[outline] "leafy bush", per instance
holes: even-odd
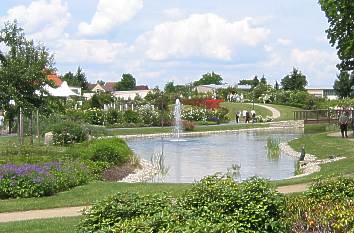
[[[95,161],[106,162],[116,165],[120,165],[125,163],[129,161],[132,157],[133,153],[124,140],[116,138],[112,138],[110,139],[105,139],[92,141],[88,146],[89,153],[91,153],[91,160]]]
[[[81,221],[79,228],[79,232],[278,232],[285,232],[286,228],[282,225],[281,216],[283,212],[283,197],[270,187],[269,183],[259,178],[253,178],[241,184],[238,184],[230,178],[225,179],[215,176],[210,176],[193,185],[191,189],[186,191],[184,195],[174,200],[165,194],[143,196],[138,194],[125,194],[119,193],[95,204],[92,208],[84,213],[84,217]]]
[[[124,119],[126,123],[137,123],[141,122],[138,112],[132,110],[128,110],[124,112]]]
[[[9,198],[24,198],[33,197],[48,196],[61,191],[67,190],[73,187],[87,183],[90,177],[90,172],[83,164],[76,162],[70,162],[72,161],[66,163],[52,162],[41,165],[26,164],[18,166],[12,164],[0,165],[0,199]]]
[[[159,126],[160,124],[160,117],[159,113],[153,106],[153,105],[146,104],[139,107],[138,111],[140,118],[145,125],[152,126]]]
[[[53,137],[53,143],[57,145],[66,145],[85,141],[87,138],[87,133],[85,129],[81,126],[78,124],[71,122],[64,122],[57,124],[52,127]]]
[[[183,122],[182,120],[183,128],[185,131],[193,131],[195,128],[195,124],[193,122],[184,120]]]
[[[288,198],[287,205],[287,213],[285,219],[288,223],[292,232],[335,232],[339,233],[354,232],[354,214],[353,216],[354,204],[353,200],[354,194],[354,178],[348,178],[341,177],[337,178],[331,178],[318,181],[310,187],[309,191],[306,192],[304,196],[301,196]]]
[[[84,111],[85,115],[85,121],[90,124],[97,125],[104,125],[105,118],[105,114],[104,113],[101,109],[95,108],[91,108]]]
[[[117,124],[118,123],[123,123],[124,121],[124,113],[121,111],[116,110],[112,109],[108,111],[106,116],[106,120],[109,125]]]

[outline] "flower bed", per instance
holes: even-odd
[[[45,196],[49,196],[61,191],[64,191],[76,186],[84,184],[88,182],[90,175],[89,169],[86,168],[82,163],[69,161],[65,163],[55,162],[51,162],[40,165],[28,164],[18,165],[10,164],[0,165],[0,199],[11,198],[24,198]]]

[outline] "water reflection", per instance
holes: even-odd
[[[140,139],[129,140],[128,144],[140,158],[151,161],[160,171],[154,182],[183,183],[189,183],[200,180],[203,177],[217,173],[227,174],[228,172],[239,180],[243,180],[255,175],[270,179],[280,179],[292,176],[294,175],[296,159],[282,154],[279,149],[279,143],[288,140],[301,136],[302,132],[295,132],[280,130],[271,132],[241,132],[225,134],[211,135],[199,137],[188,137],[186,141],[173,142],[166,138]]]

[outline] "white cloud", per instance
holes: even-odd
[[[134,17],[143,7],[143,0],[99,0],[96,12],[92,18],[90,23],[82,22],[79,25],[79,32],[84,35],[100,35],[105,34],[109,32],[116,26],[128,21]]]
[[[70,17],[70,13],[68,11],[68,7],[66,3],[62,3],[61,0],[54,0],[48,1],[44,0],[32,1],[28,6],[23,5],[19,5],[12,8],[8,10],[6,15],[0,18],[0,22],[3,22],[17,20],[24,29],[26,33],[29,33],[29,37],[37,40],[46,41],[52,40],[58,38],[62,36],[65,29],[69,22]]]
[[[61,62],[69,62],[75,63],[84,62],[102,64],[109,64],[115,62],[118,58],[126,53],[127,49],[124,44],[120,43],[116,43],[105,40],[77,40],[65,39],[58,42],[55,54],[56,54],[56,59]]]
[[[318,67],[319,68],[324,66],[325,65],[329,64],[332,66],[338,63],[338,60],[335,52],[333,52],[321,51],[316,49],[306,50],[301,50],[296,48],[291,51],[291,60],[296,64],[309,66],[308,67],[314,68]]]
[[[183,58],[198,57],[225,60],[230,60],[235,52],[236,47],[247,46],[255,46],[266,38],[270,32],[268,29],[260,27],[254,27],[250,25],[251,18],[246,18],[240,21],[229,22],[217,15],[209,13],[210,14],[194,14],[185,19],[176,21],[166,22],[155,26],[153,30],[145,33],[138,38],[136,46],[144,49],[147,57],[154,60],[163,60],[169,58]]]
[[[284,46],[290,45],[292,42],[290,39],[286,38],[278,38],[277,41],[278,43]]]
[[[174,19],[178,19],[182,18],[186,16],[186,12],[181,9],[177,8],[168,8],[170,9],[166,9],[162,12],[169,18]]]

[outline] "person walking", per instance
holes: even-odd
[[[250,121],[250,112],[248,111],[246,112],[245,123],[249,123]]]
[[[236,111],[236,115],[235,118],[237,125],[239,123],[240,115],[240,111]]]
[[[342,138],[346,137],[347,139],[348,135],[347,137],[347,132],[349,120],[349,113],[343,111],[340,116],[339,118],[339,122],[341,133]]]

